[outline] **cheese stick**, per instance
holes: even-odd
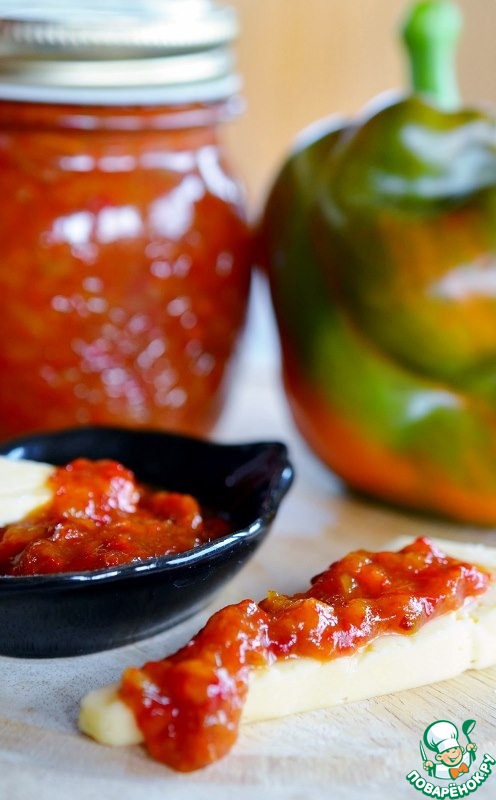
[[[485,546],[438,540],[436,544],[448,555],[482,566],[491,573],[493,580],[483,594],[465,603],[464,607],[429,620],[417,632],[410,634],[383,634],[352,654],[328,660],[300,657],[276,661],[269,666],[252,669],[248,693],[241,720],[245,723],[317,709],[408,689],[454,677],[469,669],[482,669],[496,663],[496,549]],[[109,745],[130,745],[139,743],[144,739],[132,711],[119,697],[117,685],[111,685],[89,693],[82,701],[79,722],[80,729],[100,742]],[[405,545],[407,541],[396,541],[390,548],[395,550]]]
[[[48,480],[55,470],[54,466],[44,463],[27,460],[16,460],[0,455],[0,526],[4,526],[17,521],[51,500],[53,493],[48,484]]]

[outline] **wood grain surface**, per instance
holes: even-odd
[[[283,439],[289,443],[298,476],[268,539],[254,559],[204,612],[168,633],[129,647],[80,658],[36,661],[0,657],[0,799],[5,800],[79,800],[90,797],[105,800],[156,800],[166,798],[212,798],[216,800],[292,798],[347,800],[388,798],[398,800],[421,797],[404,779],[411,769],[422,771],[418,742],[427,724],[442,717],[460,724],[469,717],[478,722],[472,737],[482,752],[496,753],[495,701],[496,669],[468,673],[444,683],[358,703],[243,727],[237,744],[229,756],[205,770],[182,776],[149,759],[142,748],[110,748],[101,746],[79,734],[76,723],[80,698],[90,689],[118,679],[123,667],[164,655],[185,642],[216,607],[247,597],[261,598],[270,587],[290,593],[306,586],[310,577],[335,558],[357,546],[379,548],[395,536],[425,534],[496,543],[495,532],[484,532],[402,513],[346,494],[336,480],[314,460],[293,430],[272,363],[264,359],[244,364],[235,394],[218,436],[223,440]],[[496,797],[496,774],[476,793],[482,800]]]

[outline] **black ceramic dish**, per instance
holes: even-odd
[[[293,473],[284,445],[270,442],[236,445],[222,445],[161,432],[97,427],[73,429],[24,437],[0,445],[0,455],[62,465],[77,457],[116,459],[132,469],[139,481],[174,491],[191,493],[212,511],[227,514],[232,526],[231,534],[186,552],[97,571],[21,577],[0,576],[0,654],[21,657],[49,657],[78,655],[117,647],[156,634],[199,610],[223,583],[233,577],[264,539],[281,501],[292,481]]]

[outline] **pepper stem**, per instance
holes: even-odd
[[[449,0],[422,0],[414,5],[405,22],[402,33],[409,55],[412,86],[414,92],[426,95],[438,106],[445,110],[454,110],[459,106],[460,100],[457,83],[455,63],[457,46],[462,27],[462,16],[458,7]]]

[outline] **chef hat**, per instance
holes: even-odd
[[[442,753],[451,748],[459,747],[458,736],[458,731],[455,725],[449,721],[441,720],[433,723],[424,731],[424,743],[432,750]]]

